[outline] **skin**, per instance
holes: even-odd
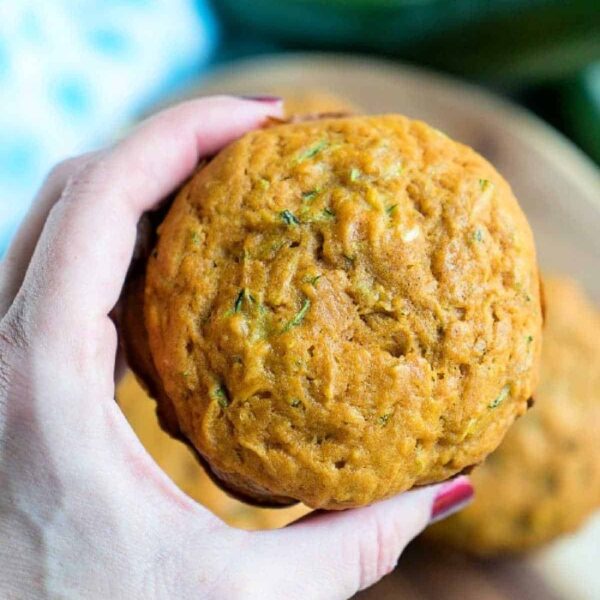
[[[230,528],[179,490],[148,456],[114,401],[117,334],[109,314],[117,302],[135,244],[137,222],[142,213],[154,207],[190,175],[199,159],[261,124],[267,115],[279,115],[279,103],[216,97],[189,102],[156,115],[111,149],[65,162],[53,170],[0,267],[0,597],[4,598],[345,598],[377,581],[393,568],[404,546],[428,523],[435,497],[465,483],[464,479],[411,492],[362,509],[337,513],[318,513],[279,531],[248,532]]]

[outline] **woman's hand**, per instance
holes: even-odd
[[[366,508],[343,512],[316,514],[279,531],[247,532],[230,528],[182,493],[155,464],[139,442],[114,401],[114,375],[118,336],[109,314],[117,302],[133,252],[137,222],[143,212],[152,209],[190,175],[198,161],[280,111],[280,103],[271,99],[251,100],[217,97],[190,101],[153,117],[112,149],[64,162],[52,172],[0,267],[0,571],[1,598],[219,598],[344,598],[375,582],[393,568],[406,543],[423,529],[433,514],[447,513],[468,499],[473,491],[464,477],[443,485],[420,489]]]

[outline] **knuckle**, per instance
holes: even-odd
[[[123,165],[118,167],[109,148],[82,165],[79,169],[70,176],[65,186],[61,199],[62,205],[92,205],[97,206],[103,204],[111,213],[116,206],[115,201],[115,181],[119,181],[118,197],[119,201],[119,208],[136,205],[136,198],[134,188],[128,184],[129,179],[122,179],[125,173]],[[138,174],[148,181],[156,180],[156,174],[148,170],[141,161],[131,159],[127,161],[126,173],[134,180]]]
[[[63,179],[66,175],[70,172],[73,159],[69,158],[70,159],[65,159],[55,164],[50,170],[46,176],[44,183],[46,184],[50,184]]]
[[[139,200],[135,185],[130,185],[129,179],[124,178],[125,173],[123,164],[113,160],[113,156],[108,152],[93,161],[83,166],[71,179],[68,183],[63,194],[63,201],[68,204],[86,205],[100,211],[102,205],[107,212],[107,219],[114,218],[119,213],[137,205]],[[157,178],[155,173],[145,171],[142,163],[132,159],[126,162],[126,172],[133,182],[139,175],[150,182]],[[115,182],[119,182],[117,195],[115,192]]]
[[[363,589],[372,585],[393,570],[402,551],[407,541],[397,527],[384,522],[380,518],[372,517],[366,525],[365,531],[361,532],[358,539],[357,568],[359,575],[359,589]]]
[[[90,153],[68,158],[61,161],[52,167],[45,179],[45,185],[50,185],[67,181],[71,178],[88,163],[91,162],[92,154]]]
[[[105,161],[100,157],[95,160],[87,160],[79,163],[77,167],[71,171],[68,177],[63,194],[63,198],[68,199],[75,198],[92,193],[97,192],[100,185],[103,180],[103,174],[105,170]]]
[[[72,173],[76,159],[65,159],[52,167],[46,176],[43,183],[42,188],[50,187],[53,188],[64,183]]]

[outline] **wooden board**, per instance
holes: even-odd
[[[487,561],[472,559],[456,552],[440,550],[415,542],[407,550],[402,557],[398,567],[393,573],[371,588],[356,595],[356,600],[525,600],[561,600],[562,596],[552,589],[550,585],[525,562],[518,558]]]

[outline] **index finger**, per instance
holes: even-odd
[[[210,155],[248,130],[259,127],[268,116],[277,116],[282,108],[278,102],[264,102],[224,97],[211,97],[190,101],[163,112],[140,125],[137,130],[95,161],[91,162],[68,183],[64,193],[49,215],[28,270],[19,296],[24,295],[31,320],[57,331],[80,326],[91,319],[105,317],[117,302],[133,251],[137,222],[143,212],[153,208],[187,178],[202,157]]]
[[[67,182],[74,172],[93,157],[92,153],[65,160],[53,168],[34,200],[32,205],[19,227],[8,248],[0,268],[0,319],[6,314],[20,288],[39,237],[44,226],[49,212],[60,197]]]

